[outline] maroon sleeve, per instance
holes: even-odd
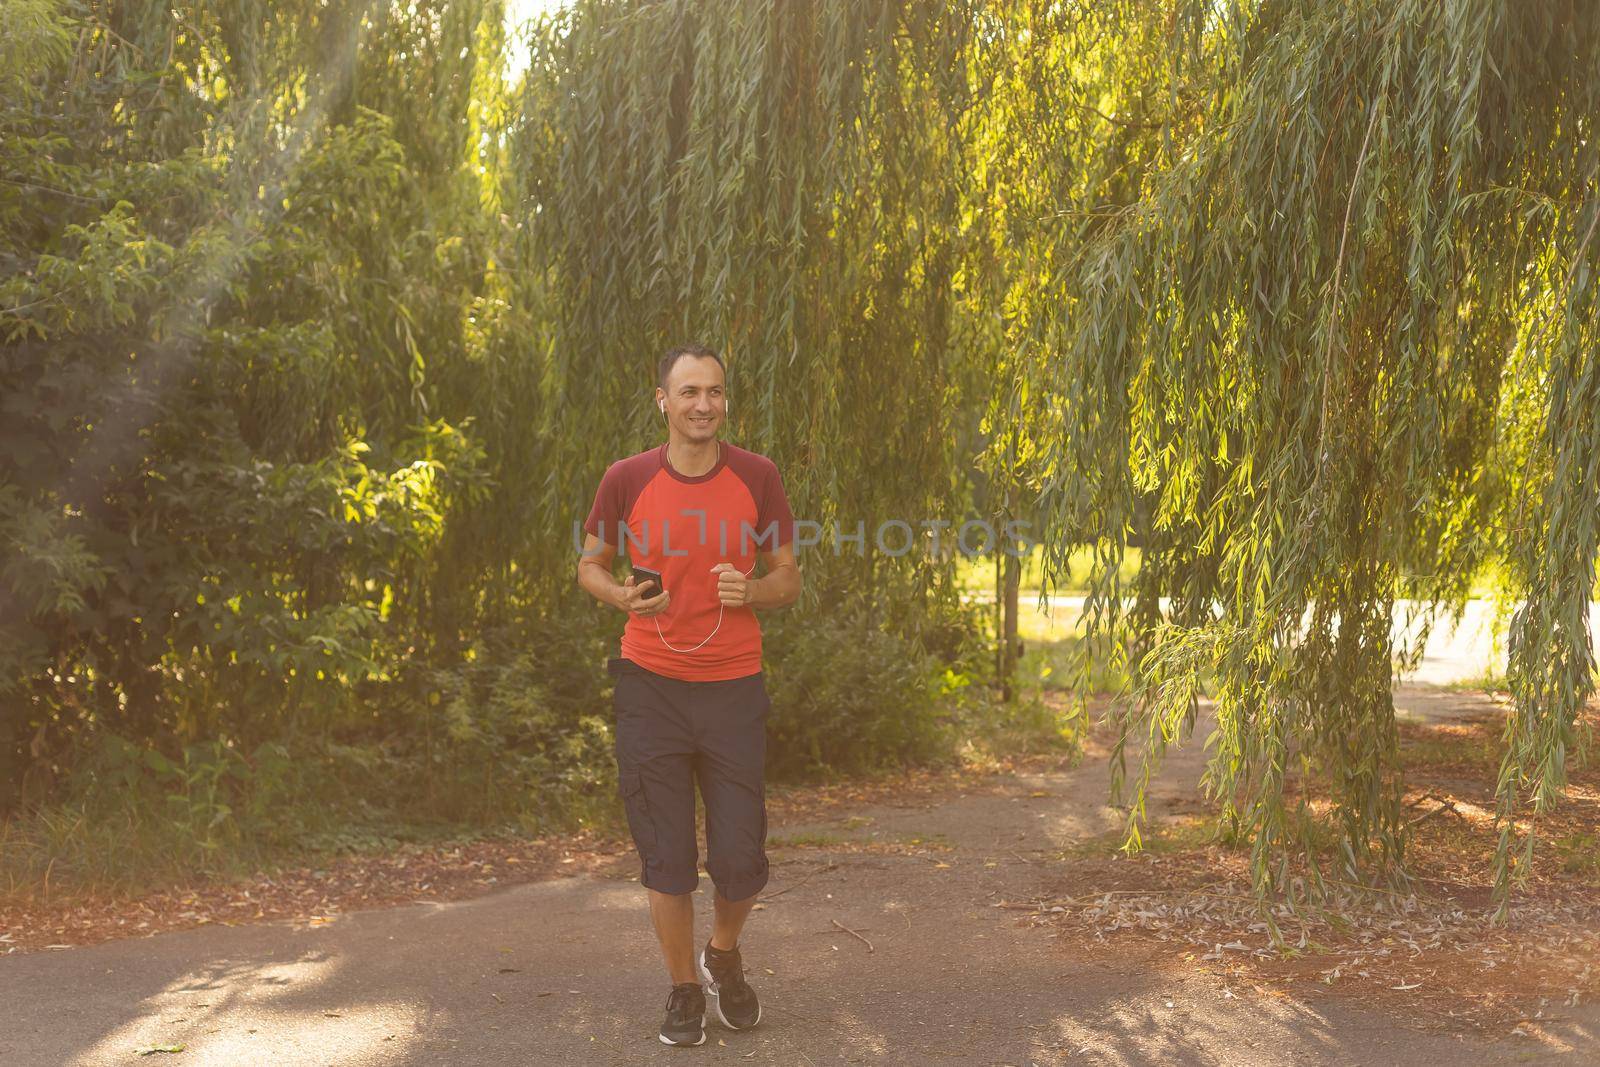
[[[759,513],[757,529],[765,531],[775,524],[777,532],[771,548],[775,549],[793,540],[795,521],[776,465],[769,462],[766,466],[766,476],[758,505]]]
[[[584,526],[586,532],[598,536],[601,541],[614,547],[620,547],[622,540],[622,524],[626,518],[627,506],[622,464],[618,462],[610,465],[603,476]]]

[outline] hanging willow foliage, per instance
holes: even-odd
[[[865,5],[836,0],[577,3],[535,32],[509,153],[505,202],[526,229],[518,303],[548,302],[551,319],[535,350],[544,402],[539,448],[550,473],[539,498],[547,520],[534,533],[535,573],[561,573],[571,551],[570,519],[581,516],[605,463],[660,440],[661,428],[651,397],[656,354],[685,337],[705,338],[729,357],[732,440],[779,458],[797,515],[848,531],[864,521],[869,532],[866,556],[819,551],[807,559],[812,595],[858,599],[855,577],[884,562],[870,545],[872,527],[887,518],[944,517],[965,483],[955,443],[977,375],[951,337],[950,291],[964,236],[960,200],[940,177],[952,173],[961,115],[972,101],[964,63],[972,19],[945,5]],[[949,573],[905,566],[879,574],[890,594],[862,601],[877,611],[935,580],[950,597]],[[580,411],[587,422],[579,434],[570,421]]]
[[[505,85],[502,2],[0,0],[16,75],[0,83],[0,399],[0,730],[0,802],[42,796],[105,736],[167,747],[222,736],[245,751],[282,741],[332,746],[329,760],[414,768],[426,791],[455,778],[461,813],[491,802],[496,773],[539,787],[594,789],[601,774],[603,650],[617,625],[574,588],[572,533],[607,462],[661,439],[650,396],[658,352],[693,336],[729,354],[736,440],[777,458],[798,512],[823,524],[964,517],[975,372],[950,332],[949,293],[963,235],[959,200],[941,180],[961,150],[970,18],[939,5],[581,2],[517,31],[530,60],[517,85]],[[850,717],[885,722],[877,737],[929,733],[930,651],[957,652],[966,634],[950,564],[915,556],[886,564],[868,541],[863,552],[808,557],[808,589],[832,627],[795,667],[889,700]],[[859,656],[848,669],[826,661],[843,647],[896,658],[898,672]],[[846,731],[813,762],[852,753]],[[903,758],[887,748],[862,753],[864,763]]]
[[[1218,720],[1206,781],[1235,832],[1251,841],[1258,887],[1320,891],[1329,879],[1404,878],[1400,772],[1390,683],[1399,649],[1390,636],[1398,596],[1457,605],[1486,560],[1503,565],[1524,602],[1512,621],[1510,684],[1515,697],[1500,784],[1500,891],[1506,890],[1523,797],[1541,812],[1558,798],[1594,673],[1587,622],[1600,524],[1600,408],[1596,290],[1600,92],[1600,10],[1581,2],[1337,2],[1179,3],[1109,15],[1133,40],[1160,41],[1165,60],[1090,103],[1122,127],[1153,130],[1142,188],[1116,174],[1071,190],[1060,222],[1028,249],[1060,285],[1020,311],[1017,394],[1039,453],[1031,469],[1055,529],[1097,544],[1088,621],[1136,660],[1136,699],[1121,730],[1149,735],[1142,774],[1193,724],[1202,683],[1215,696]],[[1292,780],[1323,782],[1333,802],[1324,813],[1286,791]],[[1125,589],[1117,567],[1131,543],[1143,551],[1137,581]],[[1073,537],[1051,542],[1047,569],[1061,576]],[[1335,868],[1319,863],[1316,841],[1335,842]],[[1142,789],[1129,835],[1137,844]]]

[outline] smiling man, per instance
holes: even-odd
[[[577,581],[599,601],[628,613],[619,655],[607,667],[615,677],[615,741],[620,787],[656,932],[672,984],[659,1040],[670,1045],[701,1045],[708,991],[725,1026],[746,1030],[760,1021],[760,1001],[745,976],[738,940],[755,898],[768,880],[764,786],[765,730],[770,706],[763,677],[761,630],[754,611],[788,606],[802,586],[793,548],[794,522],[776,466],[768,458],[717,440],[727,409],[724,362],[701,344],[668,350],[657,367],[656,402],[667,424],[667,442],[609,465],[587,519]],[[695,953],[693,897],[699,883],[694,790],[697,781],[706,812],[707,870],[715,886],[713,932],[704,948]],[[611,565],[625,540],[633,566],[659,573],[664,589],[630,576],[619,584]],[[766,574],[750,578],[759,556]]]

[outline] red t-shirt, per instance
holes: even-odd
[[[672,598],[666,611],[648,618],[630,614],[621,639],[621,656],[651,671],[687,681],[716,681],[745,677],[762,671],[761,628],[749,606],[721,608],[713,566],[729,561],[743,572],[753,571],[759,551],[771,551],[793,540],[794,521],[775,463],[762,455],[721,442],[718,462],[708,473],[691,478],[669,467],[666,443],[614,463],[605,472],[583,528],[621,551],[624,544],[633,563],[659,571]]]

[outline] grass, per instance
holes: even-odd
[[[570,790],[562,808],[518,806],[508,790],[503,811],[474,822],[429,818],[426,813],[332,796],[337,787],[309,788],[292,798],[281,798],[266,812],[249,813],[248,792],[199,807],[194,797],[170,786],[142,780],[128,786],[0,816],[0,901],[70,896],[98,897],[131,896],[212,880],[226,882],[285,867],[313,865],[335,856],[390,853],[404,846],[450,847],[510,836],[531,836],[622,825],[612,789]]]
[[[1218,842],[1219,830],[1215,820],[1208,815],[1168,814],[1149,820],[1141,829],[1141,848],[1139,854],[1156,856],[1188,853]],[[1058,853],[1057,858],[1067,860],[1078,858],[1113,858],[1121,855],[1127,836],[1124,828],[1120,827],[1077,842]]]
[[[70,802],[5,818],[0,824],[0,898],[49,896],[53,890],[92,893],[139,893],[157,887],[184,883],[198,873],[226,878],[270,865],[275,851],[252,839],[214,841],[208,848],[185,833],[185,829],[132,803],[112,814],[97,814],[84,805]]]
[[[961,713],[961,720],[955,727],[956,742],[955,757],[962,766],[973,772],[984,773],[1002,770],[1009,758],[1048,754],[1077,758],[1085,727],[1070,705],[1023,677],[1014,700],[1008,703],[987,696]]]
[[[996,585],[995,571],[996,555],[960,556],[957,560],[957,580],[962,589],[975,593],[994,593]],[[1068,557],[1069,574],[1052,588],[1053,593],[1066,595],[1081,594],[1088,591],[1088,579],[1093,561],[1093,548],[1083,545]],[[1024,591],[1041,589],[1043,576],[1043,547],[1038,544],[1031,546],[1023,561],[1021,587]],[[1141,550],[1131,547],[1125,554],[1119,569],[1119,576],[1124,583],[1131,582],[1138,570]]]
[[[961,588],[967,592],[992,594],[996,589],[995,555],[959,556],[957,560],[957,578]],[[1083,544],[1068,555],[1068,574],[1053,587],[1052,593],[1064,595],[1080,595],[1088,592],[1088,579],[1094,560],[1094,549]],[[1489,560],[1474,576],[1468,594],[1470,599],[1493,600],[1510,586],[1510,579],[1498,563]],[[1021,587],[1024,592],[1041,589],[1043,574],[1043,545],[1036,544],[1031,546],[1023,561]],[[1119,577],[1124,585],[1131,583],[1138,573],[1141,561],[1141,549],[1131,546],[1126,551],[1119,568]],[[1399,597],[1409,596],[1407,587],[1415,584],[1403,578],[1396,592]],[[1600,600],[1600,578],[1598,578],[1591,598]]]
[[[1025,649],[1018,665],[1018,678],[1025,684],[1045,691],[1072,692],[1077,688],[1077,660],[1082,654],[1084,638],[1070,632],[1076,622],[1068,623],[1060,610],[1051,617],[1037,612],[1022,611],[1018,621],[1019,636]],[[1091,694],[1119,693],[1128,683],[1128,676],[1122,666],[1112,661],[1102,646],[1091,656],[1087,689]]]
[[[1485,666],[1482,672],[1475,676],[1456,680],[1442,684],[1438,688],[1461,692],[1479,692],[1500,693],[1508,691],[1508,681],[1504,671],[1492,666]]]
[[[1600,882],[1600,831],[1588,832],[1581,831],[1554,838],[1550,843],[1555,861],[1564,873]]]
[[[307,801],[298,806],[304,821],[323,828],[284,838],[262,828],[233,826],[209,841],[200,841],[185,827],[133,801],[116,812],[95,815],[80,804],[66,803],[0,819],[0,900],[21,900],[68,896],[98,897],[133,896],[208,880],[226,882],[285,867],[313,865],[340,855],[386,854],[406,845],[448,847],[521,833],[514,814],[493,825],[470,826],[374,816],[339,822],[339,813]]]

